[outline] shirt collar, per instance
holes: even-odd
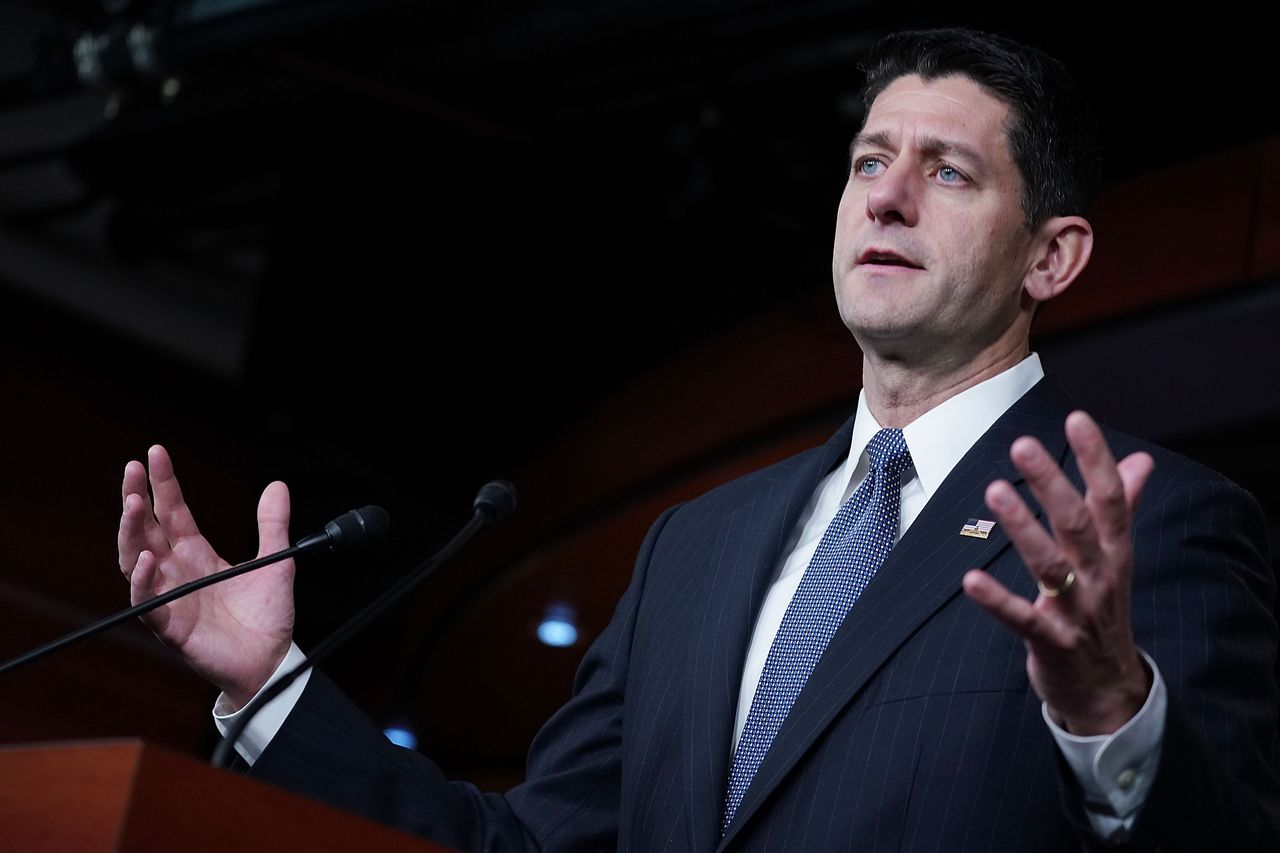
[[[1016,365],[946,400],[903,428],[904,437],[911,454],[913,467],[927,498],[931,497],[960,460],[993,423],[1045,375],[1038,355],[1033,352]],[[861,458],[869,441],[881,428],[868,408],[864,390],[859,395],[848,461],[856,469],[865,470]]]

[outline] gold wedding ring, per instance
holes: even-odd
[[[1042,595],[1049,598],[1055,598],[1067,591],[1075,584],[1075,576],[1074,571],[1069,571],[1061,586],[1056,587],[1049,587],[1042,581],[1037,578],[1037,585]]]

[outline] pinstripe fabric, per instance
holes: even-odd
[[[429,760],[390,745],[324,677],[312,678],[300,703],[252,771],[261,777],[462,849],[572,851],[1064,851],[1093,846],[1072,782],[1065,775],[1027,683],[1023,646],[960,594],[960,576],[970,567],[981,567],[1029,598],[1035,587],[998,527],[987,541],[958,536],[961,523],[982,513],[982,492],[991,478],[1007,477],[1028,497],[1006,455],[1014,437],[1034,433],[1079,481],[1060,429],[1070,405],[1050,382],[1042,382],[1013,407],[964,457],[888,557],[808,679],[722,839],[719,824],[737,689],[752,624],[787,536],[820,477],[848,450],[847,427],[824,446],[720,487],[661,516],[642,546],[634,577],[609,626],[586,655],[571,699],[534,739],[526,784],[498,796],[445,780]],[[1136,826],[1132,850],[1280,850],[1276,723],[1274,584],[1264,551],[1267,531],[1257,506],[1240,489],[1193,463],[1125,436],[1109,433],[1117,457],[1143,448],[1158,462],[1136,516],[1133,621],[1137,642],[1158,662],[1170,691],[1170,708],[1161,761],[1151,794]]]

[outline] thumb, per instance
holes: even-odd
[[[290,496],[288,488],[283,482],[276,481],[271,483],[264,489],[257,508],[257,518],[259,534],[259,557],[282,550],[289,547]]]

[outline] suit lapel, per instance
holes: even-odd
[[[1070,405],[1054,381],[1042,380],[991,427],[959,462],[894,549],[844,621],[801,692],[755,776],[720,846],[728,843],[833,720],[896,651],[930,617],[961,591],[960,580],[967,569],[987,567],[1010,543],[999,525],[986,540],[960,536],[960,528],[970,518],[991,517],[983,500],[988,483],[1001,477],[1012,482],[1038,516],[1039,508],[1007,455],[1014,438],[1029,434],[1039,437],[1052,457],[1062,460],[1066,446],[1062,426]]]
[[[852,431],[852,418],[823,446],[766,471],[759,484],[720,522],[706,579],[700,593],[704,608],[693,650],[692,682],[685,729],[686,791],[692,851],[714,851],[719,839],[733,721],[745,658],[755,620],[772,580],[785,543],[819,482],[848,452]]]

